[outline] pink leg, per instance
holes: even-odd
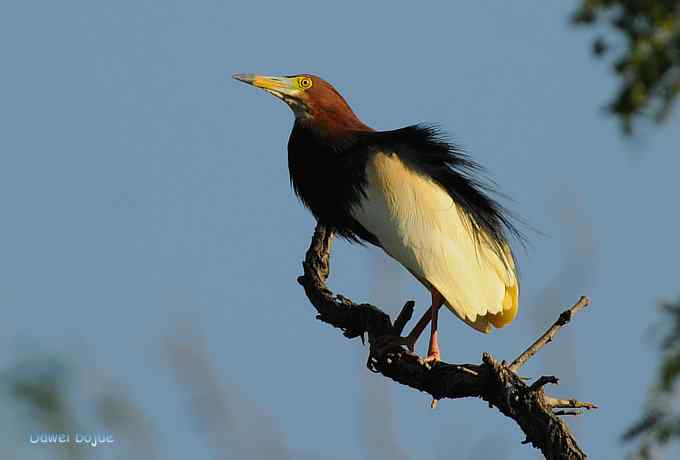
[[[434,290],[432,292],[432,305],[430,310],[431,318],[431,331],[427,357],[425,361],[440,361],[440,352],[438,342],[438,333],[437,328],[438,316],[438,312],[444,302],[444,299],[438,291]]]
[[[414,351],[415,344],[425,328],[431,320],[431,309],[427,309],[421,318],[411,331],[406,338],[406,344],[410,351]]]
[[[440,352],[438,342],[438,330],[437,332],[438,313],[439,309],[443,304],[445,300],[436,290],[432,290],[432,306],[430,310],[431,318],[431,331],[427,357],[425,358],[425,362],[436,362],[440,361]],[[431,408],[435,409],[437,405],[437,400],[433,399],[431,402]]]

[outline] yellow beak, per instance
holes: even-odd
[[[232,76],[235,79],[259,88],[276,93],[289,94],[297,89],[295,85],[295,79],[286,77],[279,77],[250,74],[236,74]]]

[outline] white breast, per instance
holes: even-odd
[[[509,249],[507,264],[487,245],[476,241],[470,229],[468,220],[448,193],[439,185],[402,162],[397,156],[378,152],[368,162],[366,172],[367,184],[365,188],[366,196],[352,210],[352,216],[377,238],[386,252],[403,265],[427,287],[437,289],[447,301],[447,306],[464,321],[479,330],[489,333],[491,324],[500,327],[512,321],[516,313],[518,292],[514,265]]]

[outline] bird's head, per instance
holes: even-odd
[[[307,74],[280,77],[249,74],[236,74],[233,78],[264,90],[287,103],[294,113],[297,121],[325,131],[331,132],[339,130],[366,130],[370,129],[359,120],[345,100],[332,85],[319,77]]]

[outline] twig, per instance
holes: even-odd
[[[303,264],[304,274],[297,281],[304,287],[306,295],[318,313],[317,319],[341,329],[346,337],[353,338],[367,334],[370,347],[367,365],[369,369],[402,384],[430,394],[434,400],[479,397],[516,422],[526,436],[526,442],[539,449],[547,460],[570,459],[584,460],[587,456],[578,446],[568,427],[552,410],[560,405],[551,405],[551,401],[573,401],[550,398],[543,393],[543,384],[557,382],[555,377],[542,377],[530,387],[508,366],[484,352],[481,364],[450,364],[442,362],[424,364],[418,356],[400,347],[390,351],[378,353],[379,344],[385,339],[400,334],[413,312],[413,303],[406,303],[394,324],[388,315],[375,306],[368,304],[356,304],[346,297],[333,294],[324,283],[329,273],[329,257],[333,234],[318,224]],[[545,342],[554,336],[554,326],[542,338],[523,355],[527,354],[525,361],[543,345],[539,342],[546,336]],[[563,313],[557,323],[566,324],[573,311]],[[576,415],[576,411],[559,411],[564,415]]]
[[[415,302],[411,300],[405,304],[394,323],[394,329],[395,335],[401,335],[404,328],[413,315]]]
[[[529,391],[536,391],[541,388],[547,384],[555,384],[555,385],[559,384],[559,380],[554,376],[542,376],[534,382],[529,388]]]
[[[552,341],[554,337],[563,326],[570,322],[572,316],[582,309],[589,305],[590,301],[587,297],[582,296],[577,303],[567,310],[562,313],[554,324],[538,339],[526,350],[510,364],[509,369],[515,372],[517,371],[546,344]]]
[[[556,408],[583,408],[589,410],[599,408],[595,404],[588,402],[582,402],[575,399],[559,399],[548,396],[545,396],[546,403],[551,407]]]

